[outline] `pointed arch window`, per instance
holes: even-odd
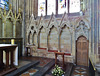
[[[38,0],[38,16],[41,16],[42,13],[43,16],[47,15],[51,15],[52,13],[55,14],[64,14],[64,12],[69,13],[75,13],[80,12],[80,0]]]
[[[69,6],[70,4],[69,9],[69,13],[80,12],[80,0],[70,0],[70,2]]]
[[[38,16],[41,16],[41,14],[44,16],[46,12],[46,0],[38,0]]]
[[[67,6],[68,2],[67,0],[58,0],[58,14],[63,14],[64,12],[68,13],[68,4]]]
[[[50,1],[52,0],[47,0],[47,15],[51,15],[52,13],[55,14],[56,14],[56,0]]]

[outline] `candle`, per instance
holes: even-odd
[[[14,44],[14,39],[11,39],[11,44]]]

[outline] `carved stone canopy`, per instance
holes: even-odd
[[[82,19],[79,23],[79,24],[78,28],[77,26],[75,31],[76,35],[76,41],[78,37],[82,35],[86,37],[88,40],[89,36],[88,38],[89,34],[89,30],[87,26],[86,26],[84,21]]]

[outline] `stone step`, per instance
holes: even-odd
[[[16,70],[4,76],[18,76],[32,67],[38,65],[39,63],[39,61],[34,61],[30,63],[20,68],[19,68]]]
[[[52,60],[52,61],[42,68],[37,72],[32,76],[44,76],[47,72],[48,71],[55,65],[55,60]]]

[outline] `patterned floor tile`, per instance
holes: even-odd
[[[20,76],[30,76],[30,74],[29,73],[25,73]]]
[[[72,75],[73,76],[89,76],[88,71],[88,69],[84,67],[76,67],[78,66],[74,67],[74,69]]]
[[[37,72],[39,70],[35,69],[32,68],[22,74],[19,76],[31,76]]]
[[[31,69],[27,72],[32,73],[34,73],[38,71],[35,69]]]

